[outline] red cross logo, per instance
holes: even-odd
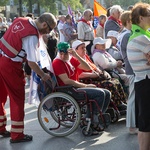
[[[12,28],[12,32],[15,33],[24,29],[24,27],[22,23],[21,22],[20,20],[19,22],[17,22],[14,24]]]

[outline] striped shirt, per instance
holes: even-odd
[[[92,41],[94,38],[94,29],[91,24],[91,26],[90,26],[84,22],[80,21],[79,21],[77,26],[78,34],[78,39],[84,40],[87,41],[89,41],[87,40]]]
[[[141,36],[136,37],[130,41],[128,42],[127,49],[127,55],[132,68],[135,74],[135,82],[137,82],[142,80],[146,78],[146,76],[147,74],[150,79],[150,65],[147,65],[147,61],[148,62],[145,55],[147,53],[150,51],[150,40],[147,36],[143,35],[139,35]]]

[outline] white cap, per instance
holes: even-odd
[[[77,40],[72,43],[72,48],[76,49],[79,45],[84,44],[85,44],[86,47],[87,45],[91,43],[89,41],[85,42],[79,41],[81,40]]]
[[[117,40],[119,33],[117,31],[111,30],[107,33],[107,37],[115,37]]]
[[[112,41],[111,39],[104,39],[100,37],[98,37],[94,39],[93,42],[94,47],[96,44],[105,44],[107,50],[111,45]]]

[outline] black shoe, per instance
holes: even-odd
[[[119,111],[122,111],[127,110],[127,105],[123,103],[117,106],[117,107]]]
[[[5,132],[0,132],[0,135],[4,137],[10,137],[10,132],[8,131],[3,131]]]
[[[32,141],[33,138],[32,135],[24,135],[24,138],[22,139],[15,139],[17,140],[10,139],[10,143],[14,143],[27,142]]]
[[[121,112],[120,110],[120,115],[122,116],[126,115],[126,110],[122,110]]]
[[[104,112],[103,117],[105,124],[106,129],[110,124],[111,122],[111,117],[109,113],[105,113]]]
[[[111,117],[109,113],[103,113],[101,118],[100,114],[99,117],[99,126],[102,128],[100,129],[104,129],[108,127],[111,122]]]

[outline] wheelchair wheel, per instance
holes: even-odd
[[[85,136],[91,136],[93,131],[91,127],[90,127],[88,131],[87,130],[87,126],[84,126],[82,129],[82,134]]]
[[[75,99],[70,96],[67,94],[60,92],[56,92],[46,96],[41,102],[38,108],[38,119],[41,126],[47,133],[51,135],[60,137],[69,135],[75,131],[79,125],[81,117],[80,107],[79,106]]]

